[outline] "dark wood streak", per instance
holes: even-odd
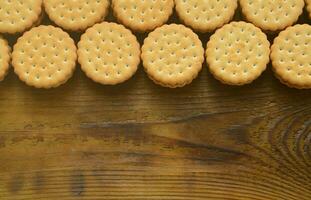
[[[9,191],[12,193],[16,193],[20,191],[20,189],[21,191],[24,185],[24,178],[23,174],[19,173],[12,177],[12,179],[8,182],[8,186],[7,186]]]
[[[286,145],[282,144],[284,137],[283,133],[285,132],[285,135],[290,129],[292,132],[291,127],[292,125],[297,118],[298,117],[303,116],[301,115],[300,115],[293,117],[293,115],[301,112],[302,111],[298,111],[295,113],[291,114],[291,116],[286,116],[277,124],[282,124],[283,122],[284,121],[291,117],[294,118],[284,126],[286,127],[285,129],[280,131],[281,132],[277,134],[276,132],[270,132],[270,142],[271,146],[276,146],[274,149],[274,151],[276,151],[278,155],[284,159],[287,165],[288,164],[292,166],[293,167],[287,167],[290,169],[295,169],[297,170],[292,170],[292,173],[297,173],[297,175],[300,174],[302,179],[304,179],[306,175],[302,170],[305,169],[300,167],[295,166],[296,162],[295,163],[290,160],[291,156],[291,155],[289,152],[285,153],[279,148],[283,145],[286,147]],[[279,138],[281,138],[281,141],[279,141]],[[277,137],[278,138],[273,138],[273,137]],[[306,181],[308,180],[306,177]],[[309,110],[308,114],[310,112]],[[309,176],[308,173],[307,176]]]
[[[2,137],[1,135],[0,140],[0,148],[4,148],[5,146],[5,137]]]
[[[38,192],[39,193],[44,192],[45,182],[46,178],[41,171],[38,171],[34,173],[33,180],[33,190]]]
[[[80,170],[78,171],[74,171],[71,177],[72,178],[71,183],[71,192],[72,192],[74,196],[82,196],[85,189],[85,180],[84,176],[81,172]]]
[[[301,116],[297,116],[290,124],[290,125],[286,131],[282,131],[284,132],[284,134],[282,138],[282,144],[285,152],[283,154],[284,158],[286,155],[290,155],[290,159],[291,157],[293,161],[292,160],[293,165],[296,164],[296,166],[295,167],[303,169],[307,175],[311,178],[310,172],[311,174],[311,168],[307,168],[309,167],[306,165],[304,165],[303,159],[302,159],[299,157],[297,158],[294,151],[293,153],[292,150],[296,147],[295,143],[289,144],[287,143],[290,142],[295,141],[294,135],[295,135],[298,133],[299,129],[297,130],[292,127],[296,124],[295,122],[299,120],[305,116],[306,115],[299,115]],[[292,130],[293,128],[293,132],[288,130]],[[292,135],[292,138],[290,138],[290,135]],[[300,127],[303,128],[303,127],[304,126]],[[291,146],[291,150],[290,148]],[[295,153],[297,154],[297,152]]]

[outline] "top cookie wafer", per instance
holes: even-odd
[[[270,45],[265,34],[260,29],[249,23],[243,22],[233,22],[226,25],[216,31],[214,35],[212,35],[207,45],[206,55],[209,68],[215,78],[226,84],[233,85],[242,85],[250,83],[260,76],[265,69],[269,61]]]
[[[0,33],[8,33],[12,34],[25,31],[27,29],[28,29],[33,26],[34,23],[38,21],[41,13],[42,5],[42,0],[0,0]]]
[[[142,32],[146,31],[150,31],[164,24],[169,18],[173,11],[174,4],[174,0],[112,0],[112,7],[115,15],[120,22],[133,30]]]
[[[175,0],[176,6],[176,10],[179,16],[184,23],[189,26],[201,32],[205,32],[212,31],[217,28],[220,27],[231,20],[234,15],[236,9],[238,5],[237,0]]]
[[[301,89],[311,88],[311,26],[306,24],[302,25],[297,25],[288,28],[280,33],[278,37],[275,39],[271,49],[271,58],[274,70],[277,76],[282,82],[290,87],[293,87]]]
[[[242,8],[243,13],[247,19],[247,20],[251,22],[258,27],[264,30],[269,31],[283,30],[285,28],[295,23],[300,15],[302,14],[304,6],[304,0],[259,0],[240,0],[240,4]]]
[[[190,29],[182,25],[172,24],[162,26],[151,32],[145,40],[142,49],[142,57],[144,68],[148,75],[154,82],[163,86],[172,88],[181,87],[191,83],[197,76],[201,70],[204,59],[204,50],[201,42],[196,34]]]
[[[108,12],[109,0],[44,0],[44,4],[46,12],[51,20],[55,22],[59,26],[63,27],[65,29],[73,31],[80,31],[85,29],[104,19]]]
[[[13,49],[12,58],[12,64],[16,73],[22,81],[31,86],[38,88],[53,88],[65,83],[72,75],[76,66],[76,61],[77,57],[76,52],[76,47],[73,41],[68,34],[61,29],[51,26],[41,26],[32,29],[19,38]]]
[[[132,77],[137,70],[140,60],[140,46],[135,36],[131,32],[122,25],[114,23],[103,22],[103,23],[95,25],[87,30],[86,33],[82,35],[81,40],[78,45],[78,59],[82,69],[86,74],[90,78],[96,82],[107,85],[113,85],[121,83]]]
[[[0,81],[2,81],[7,73],[10,65],[10,48],[6,40],[1,37],[0,38]]]

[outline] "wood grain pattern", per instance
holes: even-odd
[[[30,88],[19,81],[12,71],[0,87],[0,200],[11,200],[58,199],[66,200],[75,199],[110,199],[199,200],[203,199],[224,200],[311,200],[311,91],[290,89],[282,85],[274,78],[270,69],[251,85],[240,87],[232,87],[223,85],[214,79],[205,67],[199,77],[190,85],[180,89],[171,90],[154,85],[146,76],[141,67],[136,76],[125,84],[113,87],[102,86],[91,82],[79,69],[67,84],[59,88],[47,91]],[[201,35],[202,40],[207,41],[209,36]],[[141,42],[146,35],[140,35]],[[305,13],[300,22],[306,17]]]

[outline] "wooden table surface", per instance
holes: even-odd
[[[205,64],[204,70],[192,84],[180,89],[167,89],[156,85],[148,79],[141,67],[133,79],[119,86],[103,86],[92,82],[78,69],[73,78],[65,85],[53,90],[37,90],[24,85],[14,74],[12,70],[4,82],[0,82],[0,200],[27,200],[52,199],[63,200],[80,199],[91,200],[96,199],[165,200],[199,200],[203,199],[240,200],[311,200],[311,91],[290,89],[278,82],[271,72],[271,67],[257,80],[251,85],[240,87],[225,86],[214,79],[209,73]],[[200,34],[205,44],[209,36]],[[299,21],[306,22],[306,12]],[[139,35],[141,43],[146,35]],[[11,37],[11,45],[17,38]],[[172,17],[171,22],[176,21],[176,17]],[[79,35],[73,35],[78,41]],[[109,20],[115,20],[110,15]],[[51,23],[47,20],[43,23]]]

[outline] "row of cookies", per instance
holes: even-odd
[[[178,15],[183,23],[197,31],[204,32],[210,32],[222,26],[230,21],[233,17],[238,5],[238,0],[154,0],[150,1],[142,0],[112,0],[111,6],[116,17],[122,24],[134,31],[144,32],[151,31],[167,22],[175,6]],[[39,23],[42,17],[43,7],[50,19],[57,25],[69,31],[83,31],[97,23],[101,22],[109,12],[110,0],[0,0],[0,33],[8,33],[12,34],[24,31]],[[306,7],[309,12],[311,18],[311,0],[290,0],[276,1],[264,0],[260,1],[252,0],[239,0],[244,15],[247,20],[255,25],[265,31],[271,31],[282,30],[294,24],[303,11],[304,6],[306,1]]]
[[[311,89],[311,25],[305,24],[300,24],[292,26],[281,32],[275,39],[271,47],[266,35],[262,30],[250,23],[241,21],[239,22],[232,22],[216,30],[207,43],[207,47],[205,52],[205,56],[209,70],[215,78],[225,84],[238,86],[252,83],[255,80],[265,71],[270,60],[272,61],[273,70],[277,78],[283,83],[292,88],[305,89]],[[148,75],[154,82],[163,86],[172,88],[181,87],[192,82],[201,70],[204,60],[204,50],[201,42],[196,34],[192,30],[181,25],[172,24],[163,26],[150,33],[143,43],[141,56],[144,68]]]
[[[198,36],[190,29],[183,25],[173,24],[161,26],[149,34],[141,48],[135,36],[130,30],[119,24],[106,22],[102,22],[88,29],[82,36],[77,49],[74,42],[66,32],[53,26],[41,26],[33,28],[20,37],[14,46],[12,54],[12,63],[15,72],[21,80],[32,86],[39,88],[49,88],[56,87],[66,82],[72,75],[75,69],[77,60],[88,77],[96,82],[107,85],[113,85],[121,83],[132,77],[136,72],[141,59],[145,70],[148,75],[154,82],[163,86],[172,88],[181,87],[190,83],[195,79],[201,70],[204,60],[204,48]],[[215,78],[228,85],[242,85],[250,83],[262,74],[271,58],[275,74],[282,82],[290,87],[301,88],[311,88],[311,26],[306,24],[292,26],[281,32],[272,46],[270,55],[270,44],[265,34],[258,28],[252,24],[245,22],[233,22],[218,29],[211,37],[207,44],[206,59],[209,68]],[[10,48],[5,40],[0,39],[0,79],[3,79],[8,70],[10,62]]]

